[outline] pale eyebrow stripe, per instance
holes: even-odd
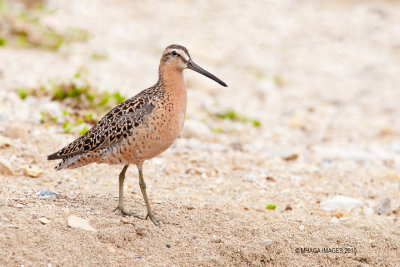
[[[185,51],[184,51],[180,49],[172,48],[174,49],[169,49],[167,53],[169,54],[173,51],[177,52],[180,55],[187,61],[191,60],[190,59],[190,58]],[[183,53],[180,53],[181,52]]]
[[[185,52],[184,50],[183,52],[183,56],[186,61],[189,61],[189,57],[188,56]]]

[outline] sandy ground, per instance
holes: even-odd
[[[395,266],[400,264],[399,192],[400,188],[400,69],[400,3],[393,1],[272,1],[203,1],[195,4],[189,1],[59,1],[47,1],[47,6],[57,11],[46,16],[45,22],[58,27],[78,27],[89,31],[90,37],[87,42],[66,44],[57,52],[0,46],[0,166],[0,265],[9,266],[168,265],[194,266],[251,265]],[[102,90],[119,90],[130,97],[154,83],[161,52],[170,43],[185,44],[196,62],[229,84],[226,89],[196,73],[185,71],[189,100],[185,130],[173,147],[158,157],[145,163],[145,178],[154,211],[167,222],[156,228],[151,222],[123,216],[112,210],[117,206],[119,166],[93,165],[73,170],[54,171],[55,162],[47,162],[45,157],[78,136],[64,133],[60,126],[47,127],[40,123],[40,110],[61,113],[62,105],[47,98],[29,97],[22,101],[14,91],[16,87],[35,87],[57,77],[68,80],[80,67],[87,69],[90,82]],[[125,205],[141,215],[145,212],[135,167],[131,166],[127,173]],[[254,127],[251,123],[217,119],[208,114],[232,109],[241,115],[261,120],[261,127]],[[362,203],[356,208],[345,206],[329,211],[323,209],[322,203],[339,195],[350,197]],[[71,214],[89,221],[95,232],[68,227],[67,220]],[[386,214],[380,216],[373,210],[383,198],[390,198],[391,204]],[[58,192],[60,197],[40,197],[35,193],[44,190]],[[43,172],[37,179],[26,175],[29,166]],[[108,56],[104,61],[92,60],[90,54],[100,51]],[[276,210],[266,210],[266,204],[276,204]]]

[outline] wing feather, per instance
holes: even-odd
[[[60,150],[52,154],[47,157],[48,160],[63,159],[72,157],[78,155],[84,154],[114,145],[119,142],[141,124],[145,122],[148,115],[152,112],[155,107],[155,102],[150,99],[151,95],[145,91],[125,101],[114,108],[110,111],[95,125],[86,133],[78,138],[74,141]]]

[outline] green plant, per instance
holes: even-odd
[[[16,92],[19,96],[21,99],[26,99],[26,98],[29,94],[26,89],[21,87],[22,88],[18,88],[17,87]]]
[[[0,37],[0,46],[5,46],[7,42],[5,37]]]
[[[267,204],[266,207],[267,208],[265,209],[272,210],[276,209],[276,205],[274,204]]]
[[[54,101],[58,101],[63,105],[64,109],[61,116],[57,117],[45,111],[41,111],[41,122],[47,124],[61,125],[64,132],[73,132],[83,134],[89,130],[90,125],[97,123],[99,117],[104,113],[116,105],[124,101],[127,98],[117,91],[113,93],[105,92],[101,92],[96,88],[93,87],[85,77],[85,72],[76,72],[69,82],[50,80],[48,84],[42,85],[37,88],[26,89],[21,87],[16,89],[16,93],[20,96],[21,99],[25,99],[29,95],[35,97],[48,97]]]
[[[92,52],[91,57],[94,60],[104,60],[108,58],[107,54],[103,52]]]
[[[253,124],[253,126],[258,127],[262,126],[261,125],[261,123],[259,120],[246,117],[246,116],[239,115],[233,110],[228,110],[222,113],[219,113],[213,114],[219,118],[224,119],[228,119],[234,121],[248,122]]]
[[[85,30],[77,28],[64,28],[54,27],[52,24],[44,23],[42,19],[43,15],[50,16],[55,10],[47,10],[42,1],[34,7],[36,8],[24,9],[14,9],[12,5],[6,5],[0,2],[0,23],[2,30],[2,36],[0,38],[0,46],[10,45],[11,46],[17,46],[27,48],[35,48],[47,50],[57,50],[64,44],[75,42],[80,42],[85,41],[89,38],[89,34]]]

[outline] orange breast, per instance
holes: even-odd
[[[155,157],[170,147],[178,137],[183,127],[185,118],[186,106],[186,91],[185,94],[174,95],[168,94],[159,103],[148,117],[146,123],[139,126],[128,140],[121,142],[121,156],[128,162],[136,164],[148,159]]]

